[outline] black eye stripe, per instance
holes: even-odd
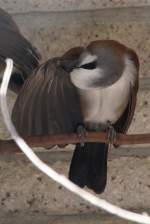
[[[96,68],[96,61],[93,61],[93,62],[85,64],[80,66],[80,68],[89,69],[90,70],[91,68],[91,70]]]

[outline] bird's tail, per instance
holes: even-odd
[[[20,32],[17,26],[13,20],[10,15],[1,9],[0,10],[0,72],[1,74],[5,65],[5,58],[9,58],[13,59],[15,66],[16,69],[13,76],[12,75],[11,83],[15,83],[13,84],[17,86],[18,90],[26,78],[30,75],[33,70],[38,66],[40,58],[40,54],[38,52],[31,44]],[[19,77],[19,74],[21,74],[21,77]]]
[[[95,192],[98,193],[102,193],[104,190],[106,185],[107,179],[107,161],[108,145],[103,143],[86,143],[82,148],[78,143],[74,152],[70,167],[69,175],[69,179],[76,184],[81,187],[87,186],[87,187],[91,189]]]

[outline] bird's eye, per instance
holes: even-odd
[[[80,66],[80,68],[88,69],[91,70],[96,68],[96,61],[93,61],[93,62],[85,64]]]

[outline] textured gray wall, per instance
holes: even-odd
[[[11,13],[24,13],[36,11],[36,12],[57,11],[65,11],[82,10],[86,10],[91,9],[89,10],[106,8],[127,7],[146,6],[150,6],[150,0],[81,0],[31,0],[13,0],[9,1],[5,0],[0,0],[0,3],[1,7],[5,9]]]

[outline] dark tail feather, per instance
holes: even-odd
[[[77,144],[75,149],[74,152],[71,163],[70,168],[69,175],[69,179],[76,184],[81,187],[84,187],[86,185],[86,181],[88,169],[89,161],[89,153],[90,152],[86,151],[85,146],[83,147],[82,148],[80,144]]]
[[[81,147],[78,143],[74,152],[70,167],[69,175],[69,179],[76,184],[81,187],[84,187],[85,185],[97,193],[102,193],[104,190],[106,185],[107,179],[107,161],[108,145],[107,145],[103,143],[86,143],[84,147]]]
[[[87,182],[86,184],[89,188],[94,190],[97,193],[102,193],[104,190],[106,185],[107,179],[107,159],[108,149],[108,145],[107,145],[103,143],[90,143],[88,144],[87,145],[87,150],[91,151],[90,152],[90,156],[89,161],[90,159],[88,170]]]

